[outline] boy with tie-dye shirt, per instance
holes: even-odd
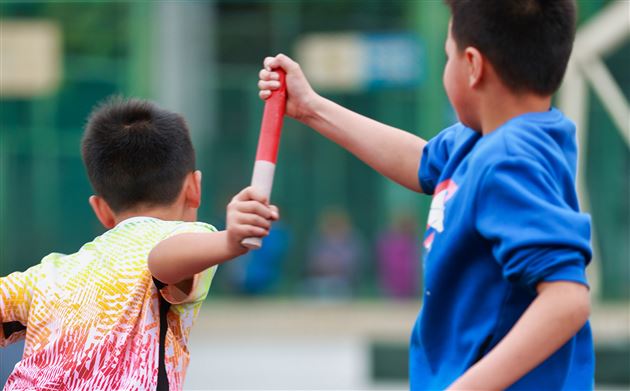
[[[88,175],[96,193],[89,201],[98,219],[109,230],[70,255],[50,254],[40,264],[0,279],[0,347],[25,337],[24,354],[6,383],[5,390],[47,389],[63,390],[151,390],[182,389],[189,358],[187,343],[191,327],[206,296],[217,265],[246,252],[239,242],[246,237],[267,235],[271,221],[278,218],[278,210],[249,187],[236,195],[227,208],[227,227],[224,232],[196,221],[201,195],[201,173],[195,170],[195,158],[187,127],[182,117],[145,101],[114,99],[97,108],[90,117],[82,143],[82,152]]]

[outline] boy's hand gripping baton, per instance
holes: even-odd
[[[278,68],[273,71],[278,73],[280,85],[279,89],[272,91],[271,95],[265,102],[256,156],[251,184],[255,189],[270,200],[281,132],[286,105],[286,86],[285,82],[286,74],[282,68]],[[250,249],[259,249],[262,244],[262,239],[258,237],[250,237],[242,240],[240,244]]]

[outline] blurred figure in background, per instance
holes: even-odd
[[[272,225],[268,236],[263,240],[263,244],[261,248],[257,250],[248,252],[231,264],[231,277],[233,284],[233,288],[237,293],[249,296],[256,296],[269,294],[273,292],[280,278],[283,266],[288,250],[290,242],[290,233],[286,224],[278,222]]]
[[[310,245],[308,254],[307,275],[305,283],[306,294],[321,298],[347,298],[353,296],[356,292],[358,272],[361,260],[364,254],[364,247],[362,239],[353,227],[347,212],[337,208],[332,208],[321,214],[318,230]]]
[[[422,278],[420,265],[420,254],[417,236],[417,227],[413,216],[406,214],[400,214],[395,216],[389,228],[380,234],[377,243],[378,267],[379,284],[381,291],[385,296],[395,298],[408,298],[417,296]]]

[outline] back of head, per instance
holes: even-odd
[[[558,88],[564,75],[573,44],[575,33],[576,9],[575,0],[445,0],[451,9],[452,17],[452,35],[460,51],[472,45],[486,56],[505,85],[515,92],[531,92],[545,96],[553,94]]]
[[[181,190],[186,175],[195,170],[195,156],[186,123],[180,115],[163,109],[148,101],[133,99],[112,98],[95,108],[88,119],[82,142],[82,155],[90,181],[96,193],[106,201],[114,212],[120,212],[142,206],[168,205],[175,201]]]

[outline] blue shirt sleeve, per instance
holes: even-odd
[[[461,123],[459,123],[443,130],[426,144],[423,150],[418,175],[419,182],[424,194],[432,195],[439,180],[441,174],[455,145],[457,131],[464,127]]]
[[[502,267],[504,277],[511,282],[534,289],[540,281],[572,281],[586,285],[585,268],[591,258],[590,237],[590,216],[579,212],[576,201],[572,206],[575,189],[564,189],[555,179],[552,174],[532,159],[520,158],[510,158],[490,166],[482,177],[476,204],[476,222],[478,232],[491,243],[494,256]]]

